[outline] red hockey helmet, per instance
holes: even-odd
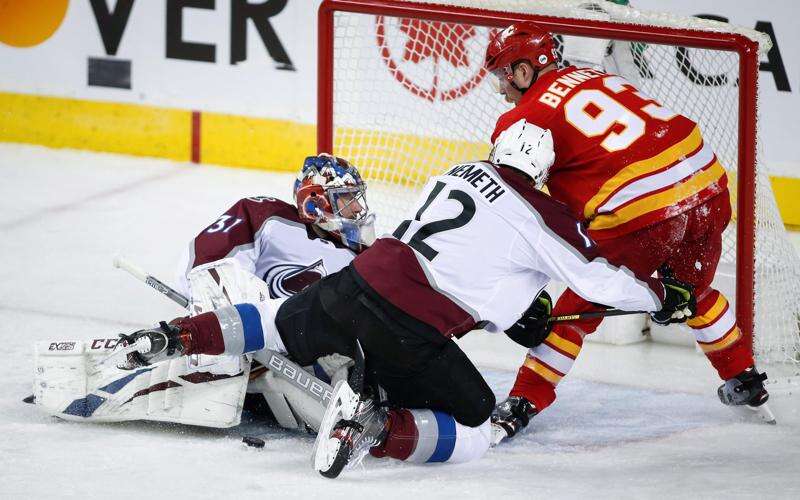
[[[550,33],[531,22],[520,22],[511,25],[496,34],[490,41],[486,51],[484,66],[489,71],[502,80],[511,83],[513,78],[513,64],[522,61],[528,61],[532,66],[536,74],[545,67],[557,61],[554,40]]]

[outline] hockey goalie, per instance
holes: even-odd
[[[352,361],[341,356],[327,356],[303,368],[276,352],[266,352],[259,356],[224,356],[202,355],[162,362],[137,372],[119,370],[113,362],[104,362],[119,342],[114,338],[40,342],[36,347],[34,402],[60,418],[84,421],[154,420],[215,427],[231,427],[240,423],[243,407],[288,429],[316,430],[331,394],[330,383],[345,375]],[[240,200],[192,240],[180,264],[177,290],[189,300],[187,307],[192,316],[233,304],[287,298],[319,279],[344,267],[374,239],[374,215],[369,212],[365,197],[366,186],[355,167],[340,158],[322,155],[307,158],[294,186],[294,205],[269,197],[253,197]]]

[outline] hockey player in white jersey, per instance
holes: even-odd
[[[623,268],[615,268],[596,256],[594,244],[564,207],[536,189],[528,172],[540,171],[532,166],[553,161],[552,156],[540,155],[539,142],[551,140],[543,130],[522,124],[497,139],[490,161],[459,164],[428,181],[418,202],[392,235],[384,235],[340,272],[328,276],[282,303],[239,304],[152,330],[136,332],[125,339],[130,344],[143,343],[128,359],[132,368],[182,354],[214,352],[235,355],[267,348],[281,350],[303,364],[333,352],[355,357],[363,348],[368,378],[385,392],[385,398],[364,401],[344,382],[339,383],[317,438],[315,466],[323,475],[335,476],[347,462],[356,463],[366,454],[416,462],[461,462],[481,457],[491,442],[490,415],[495,405],[494,395],[476,368],[452,340],[480,326],[494,332],[509,331],[528,345],[541,341],[538,323],[526,334],[528,307],[552,277],[564,282],[590,300],[622,309],[651,311],[656,322],[680,321],[692,314],[694,299],[690,288],[675,280],[638,277]]]

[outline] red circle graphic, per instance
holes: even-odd
[[[483,66],[467,81],[457,87],[445,90],[439,89],[438,66],[439,62],[438,58],[434,58],[435,69],[431,88],[424,88],[411,80],[403,73],[394,60],[386,39],[384,16],[376,16],[376,36],[381,58],[395,79],[399,82],[414,95],[432,102],[436,100],[447,101],[454,100],[464,96],[480,84],[487,73]]]

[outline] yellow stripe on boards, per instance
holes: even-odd
[[[356,165],[367,180],[376,180],[412,187],[421,186],[432,176],[442,174],[455,164],[464,162],[487,160],[491,145],[487,143],[481,143],[374,130],[341,127],[336,130],[334,138],[335,155],[344,157]]]
[[[0,92],[0,142],[12,142],[164,158],[187,162],[191,156],[191,111],[146,105]],[[351,160],[365,172],[368,179],[385,181],[403,186],[420,186],[431,176],[441,173],[453,164],[487,158],[491,144],[353,128],[338,128],[335,140],[337,154]],[[221,165],[294,172],[307,154],[316,154],[316,126],[292,121],[203,112],[201,119],[201,162]],[[787,226],[800,228],[800,178],[773,177],[771,181],[784,222]],[[736,182],[729,173],[731,185]]]
[[[201,116],[201,147],[200,158],[203,163],[292,172],[299,172],[305,157],[316,154],[316,126],[289,121],[204,112]]]
[[[800,230],[800,178],[794,178],[777,176],[770,178],[772,187],[782,219],[787,226],[794,230]]]
[[[10,93],[0,93],[0,141],[38,144],[50,147],[84,149],[141,156],[152,156],[187,162],[190,157],[191,135],[191,111],[137,105]]]

